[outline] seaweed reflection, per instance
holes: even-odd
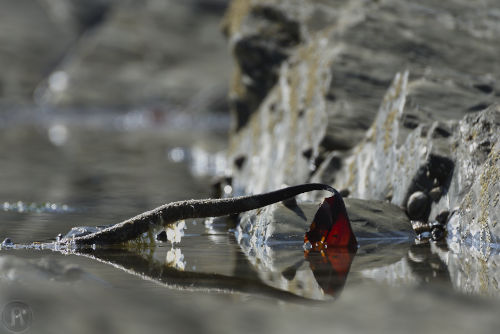
[[[86,256],[147,280],[153,281],[177,290],[206,291],[211,291],[219,293],[247,293],[291,302],[304,303],[319,301],[308,298],[295,293],[271,286],[258,277],[242,277],[213,273],[184,270],[187,266],[180,248],[173,248],[168,251],[164,262],[156,259],[153,254],[121,249],[98,249],[92,250],[90,249],[74,253],[75,255]],[[343,249],[331,249],[323,253],[308,253],[301,262],[309,263],[309,267],[317,284],[326,294],[337,297],[343,288],[350,266],[355,254]]]
[[[314,252],[306,253],[305,257],[309,263],[310,268],[317,282],[322,289],[324,293],[337,298],[343,288],[350,269],[351,265],[356,253],[351,251],[347,248],[330,248],[320,253]]]

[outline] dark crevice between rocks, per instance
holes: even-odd
[[[348,139],[342,139],[335,137],[326,135],[322,140],[320,144],[320,148],[326,151],[346,151],[352,148],[354,145],[352,141]]]
[[[233,46],[233,53],[242,75],[246,79],[243,80],[246,90],[243,96],[232,102],[233,109],[236,114],[236,123],[235,130],[237,131],[246,125],[251,114],[257,110],[263,100],[278,80],[278,73],[281,63],[288,58],[290,49],[298,45],[302,40],[299,22],[286,17],[283,13],[269,6],[255,6],[251,11],[248,20],[258,21],[258,30],[238,39]]]
[[[405,128],[409,129],[413,129],[417,128],[420,123],[421,123],[418,117],[418,116],[411,114],[404,114],[402,119],[403,125]]]
[[[254,105],[254,101],[250,99],[248,101],[245,99],[233,99],[229,101],[230,109],[234,111],[235,121],[235,131],[238,131],[245,126],[248,122],[253,111],[255,111],[258,106]]]
[[[246,161],[247,157],[244,155],[240,155],[236,157],[235,158],[233,162],[235,166],[236,166],[238,170],[241,170],[243,167]]]
[[[309,148],[305,150],[302,153],[303,157],[308,160],[310,160],[312,156],[313,152],[313,149],[311,148]]]
[[[270,6],[259,5],[252,8],[250,15],[256,18],[264,19],[268,24],[261,32],[273,34],[272,37],[276,44],[282,47],[291,47],[301,43],[300,23],[289,18],[280,11]]]

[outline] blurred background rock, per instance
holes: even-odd
[[[25,105],[33,102],[53,107],[76,108],[114,108],[153,104],[172,104],[193,109],[224,110],[227,91],[229,55],[226,44],[219,28],[220,21],[227,4],[227,0],[149,0],[145,1],[127,0],[0,0],[0,101],[4,105]]]

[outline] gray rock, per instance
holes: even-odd
[[[68,29],[74,31],[75,34],[80,34],[102,22],[105,18],[110,8],[119,1],[113,0],[92,0],[83,2],[79,0],[37,0],[44,8],[50,18],[59,26],[64,29]]]
[[[491,247],[497,247],[500,240],[500,231],[496,223],[498,219],[500,191],[498,187],[499,173],[498,151],[500,146],[500,105],[495,105],[480,113],[469,115],[459,122],[458,129],[454,134],[452,142],[454,162],[455,166],[445,194],[437,203],[433,204],[431,216],[439,218],[439,213],[443,211],[453,211],[453,215],[449,219],[448,230],[450,234],[449,239],[458,238],[455,242],[459,241],[480,250],[483,256],[489,253]]]
[[[494,176],[495,159],[490,157],[488,172],[482,167],[498,138],[497,105],[500,101],[497,85],[500,67],[496,60],[500,51],[500,25],[494,17],[500,10],[498,2],[492,0],[477,4],[459,0],[443,4],[428,0],[421,2],[387,0],[367,3],[362,1],[311,2],[299,7],[296,2],[269,0],[262,2],[233,1],[225,21],[230,44],[233,49],[247,38],[260,41],[256,44],[246,43],[249,52],[237,53],[236,72],[230,90],[236,122],[228,151],[229,161],[246,161],[232,171],[234,194],[261,192],[307,181],[326,182],[356,198],[386,200],[398,206],[409,207],[413,218],[434,220],[439,213],[458,208],[475,183],[476,190],[468,198],[476,200],[466,209],[478,218],[481,206],[498,212],[494,182],[481,193],[479,175]],[[260,66],[257,58],[245,59],[246,56],[263,49],[282,55],[268,67],[257,99],[253,89],[260,77],[251,71]],[[474,228],[475,224],[459,223],[461,232],[485,236],[485,226],[496,233],[494,224],[483,218],[482,229]],[[425,193],[431,203],[415,211],[407,200],[416,192]],[[481,200],[485,191],[494,199],[486,203]],[[256,15],[264,9],[269,15]],[[300,34],[293,35],[299,25]],[[412,211],[425,212],[420,216]],[[496,218],[488,213],[489,220]],[[269,31],[279,31],[276,36]]]
[[[453,4],[439,5],[430,1],[418,4],[389,0],[370,3],[345,1],[334,4],[322,2],[296,6],[294,2],[267,1],[257,4],[235,0],[226,18],[226,30],[233,49],[247,37],[259,39],[259,44],[284,54],[265,71],[272,79],[263,79],[258,100],[252,92],[257,76],[251,70],[259,67],[258,62],[251,66],[243,66],[250,51],[236,55],[236,71],[230,92],[234,103],[235,125],[229,152],[230,161],[245,155],[248,167],[234,172],[235,190],[242,192],[259,192],[309,180],[312,172],[323,169],[316,180],[345,186],[345,182],[335,183],[330,168],[326,174],[321,161],[337,170],[338,160],[345,160],[346,154],[334,150],[345,150],[360,144],[377,114],[377,109],[395,73],[408,68],[411,74],[404,85],[405,93],[400,95],[401,109],[397,117],[388,110],[385,117],[378,118],[377,139],[383,138],[384,151],[391,151],[407,144],[406,148],[428,146],[421,162],[405,175],[405,184],[398,189],[380,188],[366,198],[391,199],[394,204],[405,205],[410,194],[418,190],[429,192],[432,188],[444,186],[452,168],[447,138],[455,131],[453,120],[458,120],[468,113],[478,111],[499,100],[494,79],[500,72],[495,60],[500,48],[493,40],[500,32],[497,23],[486,18],[488,10],[497,5],[492,2],[476,8],[475,15],[469,15],[470,3],[456,0]],[[301,26],[301,35],[292,43],[279,44],[280,39],[293,35],[290,21]],[[484,15],[487,23],[481,27],[473,25]],[[255,17],[263,9],[272,15]],[[386,153],[378,152],[379,157],[389,158]],[[273,29],[281,32],[277,35],[269,34]],[[358,196],[354,190],[351,196]]]
[[[0,102],[7,103],[15,103],[30,100],[37,85],[54,67],[67,50],[76,37],[74,31],[58,25],[47,12],[39,1],[27,0],[12,1],[2,0],[0,4],[0,65],[1,69],[0,76]]]
[[[0,4],[0,65],[4,65],[0,74],[0,101],[8,105],[34,102],[71,108],[90,107],[94,108],[152,104],[181,105],[194,111],[215,110],[219,111],[226,110],[228,56],[222,35],[219,30],[219,21],[227,4],[226,0],[161,1],[157,0],[139,1],[91,0],[87,1],[73,0],[26,0],[14,1],[2,0]]]
[[[394,110],[389,102],[395,99],[388,93],[374,124],[368,133],[364,142],[355,148],[352,155],[344,160],[345,164],[337,173],[335,180],[337,187],[350,189],[352,196],[363,198],[389,199],[395,204],[408,206],[408,212],[411,218],[426,220],[429,215],[432,220],[443,210],[450,211],[458,207],[480,174],[481,167],[494,149],[494,145],[498,142],[499,124],[499,107],[495,105],[484,111],[473,115],[469,115],[459,122],[453,123],[434,122],[431,126],[420,125],[408,135],[403,145],[397,146],[398,131],[392,131],[390,136],[383,130],[387,123],[394,129],[400,129],[399,116],[391,119],[390,110]],[[435,193],[429,213],[427,208],[422,216],[414,215],[408,197],[415,192],[432,192],[437,183],[441,196]],[[467,207],[472,216],[478,217],[481,201],[477,200]],[[474,230],[471,220],[464,220],[459,230],[466,234]],[[498,203],[491,201],[491,208],[490,212],[496,212]],[[489,197],[494,198],[496,189],[489,190]],[[404,107],[397,112],[402,115]],[[494,170],[490,174],[494,177]],[[447,133],[444,129],[450,129]]]
[[[419,219],[425,220],[429,213],[430,205],[430,199],[428,195],[420,191],[416,191],[409,197],[407,205],[407,212],[410,219],[417,220],[421,220]]]
[[[217,0],[209,1],[193,0],[180,2],[176,1],[149,0],[137,2],[133,1],[117,2],[103,22],[87,33],[57,67],[47,81],[40,86],[39,93],[41,101],[60,106],[89,106],[114,107],[160,103],[178,104],[191,110],[224,109],[224,103],[227,90],[227,64],[229,60],[222,35],[219,30],[219,21],[224,9],[224,1]],[[57,75],[62,76],[64,85],[57,85]]]

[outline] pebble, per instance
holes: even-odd
[[[431,229],[431,236],[433,241],[438,241],[444,238],[445,234],[445,232],[441,225],[439,225],[439,227],[437,226]]]
[[[425,219],[429,209],[430,205],[430,199],[428,195],[420,191],[416,191],[409,197],[407,205],[407,212],[410,219],[415,220]]]

